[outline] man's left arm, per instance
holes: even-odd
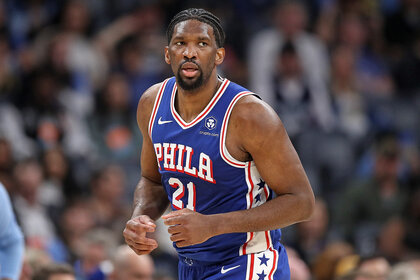
[[[171,235],[171,240],[176,242],[177,246],[181,247],[201,243],[213,236],[227,233],[240,232],[253,232],[271,230],[288,226],[309,219],[312,213],[315,199],[310,184],[297,154],[279,117],[268,105],[252,96],[248,96],[241,99],[235,106],[229,122],[227,142],[227,146],[230,153],[239,160],[243,160],[246,155],[254,161],[261,176],[268,185],[276,194],[275,198],[255,208],[214,215],[204,215],[185,209],[173,212],[163,217],[165,224],[170,226],[168,230]]]

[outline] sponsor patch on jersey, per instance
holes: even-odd
[[[200,131],[199,134],[210,136],[218,137],[220,135],[217,133],[213,133],[206,131]]]
[[[212,116],[205,118],[205,127],[210,130],[212,130],[216,128],[217,124],[217,119]]]

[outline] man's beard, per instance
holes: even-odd
[[[202,85],[204,81],[203,76],[201,69],[198,69],[199,73],[198,77],[194,80],[186,78],[182,78],[181,73],[181,67],[180,67],[177,72],[176,79],[179,86],[184,90],[188,91],[192,91],[198,88]]]
[[[196,63],[194,61],[188,60],[181,64],[176,74],[176,78],[177,82],[180,87],[181,88],[186,91],[193,91],[200,87],[210,78],[211,74],[211,69],[206,69],[210,71],[208,71],[208,75],[204,78],[203,72],[200,66]],[[197,69],[199,73],[199,74],[195,79],[195,80],[187,78],[182,78],[181,73],[182,69],[182,65],[186,62],[192,62],[197,65]]]

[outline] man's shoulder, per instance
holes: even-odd
[[[158,94],[164,85],[168,83],[171,79],[172,78],[168,78],[161,82],[155,84],[151,86],[142,94],[138,104],[138,109],[143,109],[143,110],[149,107],[153,107],[155,101]]]
[[[263,130],[269,128],[273,123],[273,121],[277,123],[279,121],[278,115],[274,111],[267,103],[262,100],[254,93],[250,92],[250,94],[242,97],[237,101],[232,111],[231,117],[231,121],[236,123],[244,129],[248,128],[252,130],[258,128]]]
[[[148,88],[142,95],[138,103],[137,112],[137,119],[139,123],[142,120],[148,120],[151,114],[156,98],[162,87],[167,80],[157,83]]]
[[[149,87],[142,95],[139,102],[146,102],[155,99],[160,89],[164,83],[166,81],[162,81],[162,82],[157,83]]]

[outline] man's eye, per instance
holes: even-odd
[[[179,41],[180,42],[176,42],[175,45],[180,46],[184,44],[183,42]]]
[[[209,45],[205,42],[201,42],[200,41],[199,46],[203,47]]]

